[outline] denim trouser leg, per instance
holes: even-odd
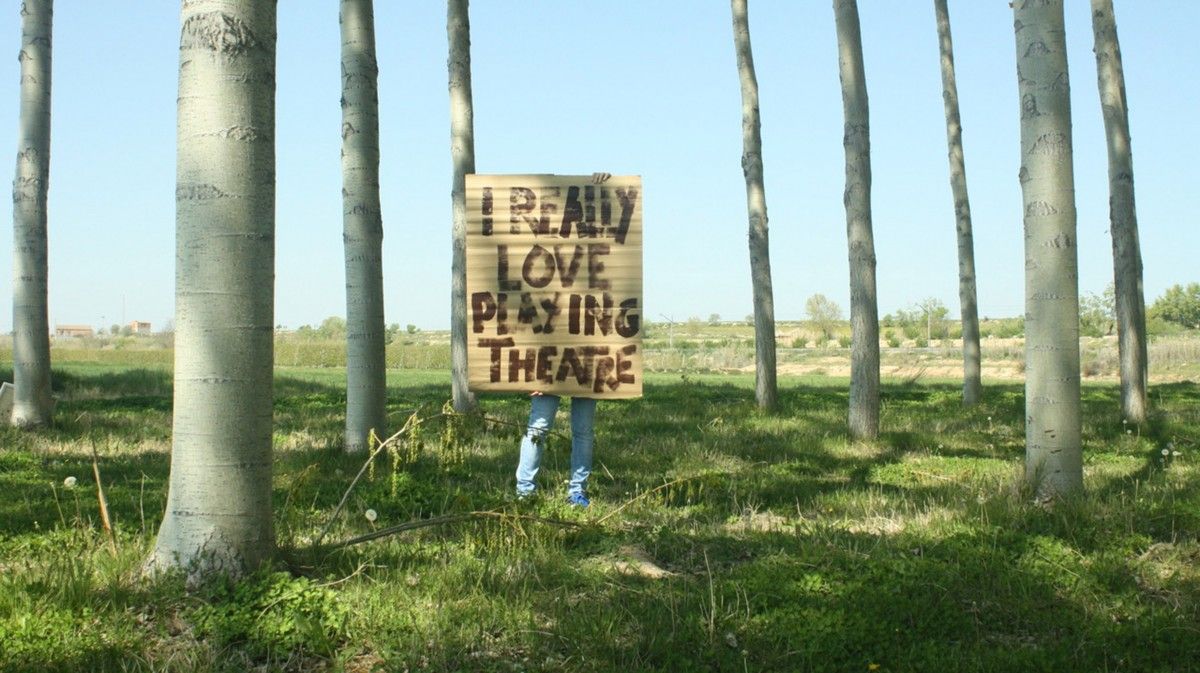
[[[594,433],[594,419],[597,400],[596,399],[573,397],[571,411],[572,441],[571,464],[571,475],[567,494],[583,493],[592,468]]]
[[[532,493],[536,488],[534,480],[539,469],[546,436],[553,425],[554,419],[560,400],[559,396],[549,395],[531,396],[531,411],[526,432],[521,441],[519,461],[516,473],[518,494]]]

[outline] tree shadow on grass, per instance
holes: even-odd
[[[769,670],[801,670],[814,666],[831,670],[854,670],[873,662],[904,670],[944,670],[952,660],[954,670],[1101,670],[1122,664],[1132,670],[1153,670],[1200,650],[1182,628],[1188,619],[1165,603],[1136,610],[1140,620],[1127,619],[1132,613],[1099,609],[1087,599],[1093,577],[1056,543],[1005,530],[995,539],[982,539],[974,532],[935,537],[925,534],[874,535],[820,527],[814,531],[679,536],[648,547],[653,556],[692,581],[694,609],[680,612],[704,614],[705,602],[717,603],[718,632],[731,631],[753,666]],[[615,600],[647,602],[645,595],[627,594]],[[698,653],[704,651],[704,634],[693,634]],[[716,585],[717,600],[710,599],[709,581]],[[1121,657],[1140,657],[1143,667]],[[583,612],[605,609],[594,604]],[[665,604],[648,608],[665,612]]]
[[[636,508],[627,527],[565,533],[546,558],[521,558],[533,551],[514,538],[511,559],[480,543],[482,523],[452,526],[316,560],[315,572],[347,574],[366,563],[431,575],[466,547],[477,550],[480,576],[464,565],[460,597],[442,605],[446,620],[473,627],[439,635],[433,651],[446,666],[511,661],[515,646],[523,655],[594,661],[598,670],[862,668],[873,662],[900,669],[942,669],[951,661],[960,670],[1166,669],[1166,656],[1200,657],[1183,614],[1147,605],[1132,567],[1117,567],[1102,578],[1080,562],[1076,551],[1102,547],[1101,530],[1083,534],[1051,512],[984,503],[997,523],[972,532],[875,534],[854,531],[826,522],[807,530],[720,532],[720,523],[743,514],[727,493],[736,484],[752,489],[757,506],[784,511],[838,493],[882,492],[918,502],[961,503],[964,485],[876,484],[872,472],[917,452],[962,458],[1014,458],[1011,440],[986,449],[964,445],[931,452],[939,438],[932,423],[955,403],[940,386],[894,396],[891,412],[908,418],[906,425],[861,448],[850,446],[842,420],[844,393],[817,387],[783,391],[781,415],[759,415],[740,387],[681,384],[649,388],[645,400],[600,405],[597,459],[613,477],[594,475],[605,494],[635,493],[678,476],[709,470],[717,475],[709,492],[691,500],[668,493],[655,506],[700,512],[700,525],[677,531],[639,521]],[[507,498],[528,401],[516,395],[484,399],[483,411],[518,427],[495,426],[474,436],[461,462],[441,463],[431,438],[430,455],[402,468],[399,489],[392,495],[386,464],[374,480],[360,484],[358,495],[388,522],[475,509],[513,508]],[[279,453],[278,473],[292,476],[316,464],[311,486],[300,487],[294,499],[328,515],[362,459],[331,450]],[[526,601],[537,618],[553,625],[543,638],[509,637],[507,648],[478,649],[479,639],[496,619],[479,601]],[[307,427],[340,436],[338,392],[307,389],[283,402],[282,432]],[[623,543],[640,544],[675,576],[666,580],[632,578],[586,569],[593,557]],[[1011,390],[1002,390],[945,432],[975,432],[971,426],[1018,428],[1024,411]],[[403,389],[390,407],[440,409],[447,388],[434,385]],[[548,449],[546,478],[563,475],[569,444],[560,437]],[[1100,417],[1111,399],[1100,394],[1086,418]],[[521,561],[542,577],[536,590],[521,573]],[[1087,593],[1109,594],[1092,605]],[[1123,612],[1126,599],[1140,608]],[[1138,520],[1154,512],[1138,509]]]
[[[1169,670],[1200,655],[1188,615],[1164,600],[1134,603],[1096,600],[1095,592],[1137,593],[1136,571],[1130,566],[1096,571],[1055,539],[1003,526],[996,531],[878,534],[854,532],[829,524],[803,530],[725,532],[669,529],[566,532],[563,550],[540,555],[535,548],[491,549],[477,568],[469,563],[450,572],[464,582],[448,601],[431,588],[438,605],[438,635],[422,653],[438,668],[450,671],[467,665],[484,671],[493,662],[510,661],[514,650],[534,661],[588,660],[591,670],[859,670],[873,663],[895,670]],[[373,562],[396,581],[448,571],[436,538],[407,544],[388,543],[374,554],[348,550],[331,564],[342,573]],[[599,534],[640,546],[665,575],[653,578],[617,569],[610,556],[597,556],[592,537]],[[426,638],[419,634],[397,633],[386,636],[398,643]],[[515,624],[505,613],[529,611]],[[465,531],[442,531],[453,539]]]

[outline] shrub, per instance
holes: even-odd
[[[1148,308],[1148,316],[1190,328],[1200,327],[1200,283],[1189,283],[1186,287],[1178,284],[1171,287]]]

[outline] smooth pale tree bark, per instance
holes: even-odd
[[[466,239],[466,212],[465,175],[475,173],[473,117],[470,58],[470,33],[468,0],[448,0],[447,28],[449,47],[448,67],[451,128],[452,188],[452,258],[451,337],[452,401],[456,411],[467,411],[475,408],[475,399],[468,387],[467,355],[465,243]]]
[[[20,61],[20,117],[16,166],[13,187],[13,353],[14,401],[11,423],[21,427],[40,427],[50,423],[52,410],[48,305],[48,270],[47,205],[49,178],[51,112],[51,55],[53,4],[51,0],[27,0],[21,4],[22,27]]]
[[[185,568],[193,578],[215,572],[239,573],[259,564],[274,551],[271,506],[275,152],[274,127],[276,3],[253,0],[183,0],[177,123],[176,286],[173,442],[167,507],[149,568]]]
[[[382,271],[383,228],[380,203],[379,170],[378,68],[375,53],[375,37],[372,0],[341,0],[340,19],[342,46],[342,144],[343,206],[347,314],[347,399],[345,433],[345,449],[351,452],[366,450],[372,429],[382,438],[386,433],[385,330]]]
[[[733,30],[739,77],[741,87],[743,143],[742,167],[746,182],[749,225],[749,245],[753,293],[756,357],[756,401],[760,408],[769,410],[777,407],[776,352],[774,310],[769,254],[768,221],[763,175],[758,92],[751,47],[747,10],[747,0],[732,0]]]
[[[1020,0],[1014,4],[1017,68],[1021,106],[1021,167],[1019,175],[1023,195],[1025,248],[1026,478],[1039,500],[1048,501],[1082,488],[1079,327],[1075,202],[1073,176],[1073,153],[1068,74],[1062,0]]]
[[[876,260],[873,241],[871,206],[871,178],[868,101],[863,60],[859,19],[856,0],[833,0],[839,53],[839,67],[845,115],[844,142],[846,161],[846,184],[844,198],[847,217],[851,305],[850,312],[852,335],[849,413],[849,429],[852,437],[867,439],[877,437],[879,430],[880,396],[880,359],[876,280]]]
[[[934,0],[935,11],[939,41],[951,189],[954,201],[958,250],[959,284],[964,375],[963,380],[963,404],[969,406],[978,403],[982,395],[980,335],[979,331],[972,223],[966,178],[961,126],[950,24],[946,0]]]
[[[1121,403],[1123,418],[1134,423],[1144,423],[1147,413],[1148,357],[1141,255],[1135,205],[1133,172],[1126,92],[1112,0],[1091,0],[1099,89],[1107,140],[1110,193],[1110,227],[1113,251],[1115,299],[1121,379]]]

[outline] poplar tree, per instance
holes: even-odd
[[[741,87],[743,143],[742,167],[746,183],[749,224],[749,245],[753,294],[756,359],[756,400],[759,407],[765,409],[775,409],[777,401],[775,323],[769,254],[768,221],[764,187],[758,92],[751,47],[747,9],[747,0],[732,0],[733,30],[739,77]]]
[[[52,410],[48,303],[48,271],[47,208],[49,176],[51,116],[51,55],[53,8],[52,0],[27,0],[21,3],[20,102],[17,155],[13,187],[13,352],[14,402],[10,423],[20,427],[40,427],[51,423]]]
[[[1082,488],[1080,393],[1079,312],[1077,277],[1076,220],[1073,174],[1073,153],[1067,60],[1062,0],[1020,0],[1013,4],[1021,120],[1021,165],[1019,176],[1023,194],[1025,255],[1026,478],[1040,500],[1047,501]]]
[[[982,395],[980,332],[979,332],[972,221],[966,178],[961,126],[950,23],[946,0],[934,0],[939,46],[948,151],[950,182],[954,204],[958,252],[960,309],[962,329],[963,367],[963,403],[968,406],[978,403]]]
[[[347,317],[347,397],[344,446],[350,453],[366,449],[371,430],[381,437],[386,434],[386,387],[385,328],[382,265],[383,228],[380,202],[379,169],[378,67],[376,57],[372,0],[340,0],[342,99],[342,137],[343,215]]]
[[[470,33],[468,0],[448,0],[447,28],[449,47],[448,70],[448,84],[450,103],[452,178],[452,264],[451,335],[452,397],[454,409],[461,412],[475,408],[475,399],[468,387],[466,305],[466,204],[465,175],[475,173],[473,117],[470,58]]]
[[[274,549],[271,507],[275,153],[274,130],[276,3],[253,0],[189,0],[182,2],[177,130],[176,246],[177,250],[173,435],[169,488],[165,515],[149,565],[150,569],[185,568],[192,577],[213,572],[238,572],[258,566]]]
[[[866,88],[857,0],[833,0],[839,55],[839,69],[845,115],[844,140],[846,168],[846,184],[844,197],[847,219],[851,303],[850,314],[852,338],[849,407],[849,430],[852,437],[868,439],[878,436],[880,405],[880,357],[876,281],[876,261],[873,239],[871,209],[871,178],[868,97]]]
[[[1127,103],[1122,61],[1112,0],[1091,0],[1099,92],[1106,132],[1110,191],[1110,228],[1113,249],[1115,310],[1117,323],[1122,416],[1130,422],[1143,423],[1147,415],[1148,355],[1141,257],[1134,194],[1134,183]]]

